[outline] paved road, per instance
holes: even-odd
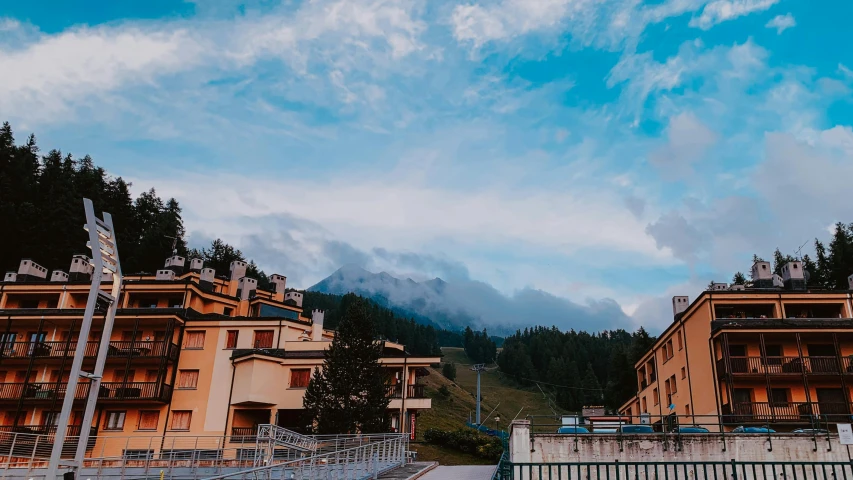
[[[440,466],[432,470],[418,480],[490,480],[495,470],[496,466]]]

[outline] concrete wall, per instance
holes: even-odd
[[[516,421],[512,425],[510,443],[510,459],[514,462],[548,463],[591,462],[726,462],[734,460],[744,462],[754,461],[773,462],[822,462],[826,461],[849,462],[847,447],[839,444],[838,435],[831,435],[828,442],[825,435],[817,438],[817,449],[811,435],[775,434],[768,440],[767,435],[757,434],[734,435],[706,434],[682,435],[680,445],[675,435],[652,434],[648,435],[623,435],[620,448],[620,436],[611,434],[562,435],[554,434],[529,434],[529,423]]]

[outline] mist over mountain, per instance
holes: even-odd
[[[486,283],[472,280],[462,280],[447,282],[439,278],[418,282],[410,278],[400,279],[385,272],[373,273],[355,265],[345,265],[308,290],[341,295],[352,292],[371,299],[421,323],[431,323],[443,328],[458,330],[467,326],[477,329],[488,328],[490,333],[500,335],[511,334],[517,329],[535,325],[555,326],[563,330],[572,329],[590,331],[618,328],[631,329],[631,321],[613,299],[589,300],[583,304],[561,298],[540,290],[525,288],[508,297]]]

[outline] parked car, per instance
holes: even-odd
[[[587,428],[579,426],[563,426],[558,429],[557,434],[588,434],[591,432]]]
[[[792,431],[792,433],[799,434],[817,434],[824,435],[830,433],[825,429],[820,429],[800,428]]]
[[[732,433],[775,433],[775,430],[771,429],[767,426],[757,427],[743,426],[739,426],[732,430]]]
[[[633,434],[650,434],[655,432],[652,426],[648,425],[621,425],[618,430],[622,433]]]
[[[682,426],[677,426],[670,431],[673,433],[690,434],[705,433],[710,433],[708,429],[703,427],[692,425],[686,425]]]

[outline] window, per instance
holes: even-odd
[[[671,339],[667,341],[666,345],[667,349],[666,348],[667,355],[666,359],[671,359],[673,356],[673,343]]]
[[[138,430],[156,430],[158,426],[159,418],[159,411],[140,411]]]
[[[157,308],[158,302],[156,298],[140,298],[137,303],[137,308]]]
[[[178,410],[172,412],[172,417],[171,430],[190,430],[191,417],[192,411],[176,411]]]
[[[670,384],[672,392],[673,393],[677,393],[676,379],[674,374],[670,378]]]
[[[642,407],[643,413],[648,413],[647,405],[647,401],[646,397],[643,397],[642,400]]]
[[[657,388],[654,388],[653,391],[653,401],[655,406],[659,404],[659,393]]]
[[[237,343],[239,331],[234,330],[227,331],[226,344],[225,349],[233,349],[237,348]]]
[[[291,369],[291,377],[290,388],[303,388],[307,387],[310,380],[311,370],[309,369]]]
[[[781,388],[771,388],[771,398],[774,405],[786,405],[789,401],[789,390]]]
[[[677,334],[678,348],[680,350],[684,349],[683,348],[683,340],[682,333],[680,330]]]
[[[184,349],[204,349],[205,331],[187,331]]]
[[[160,371],[151,369],[146,371],[146,375],[145,380],[146,382],[153,383],[158,381],[159,373],[159,372]]]
[[[126,411],[110,411],[112,412],[107,412],[107,416],[104,428],[106,430],[123,430],[126,415]]]
[[[227,307],[225,307],[223,311],[223,315],[228,316],[232,316],[233,312],[233,308]]]
[[[681,377],[682,379],[686,379],[686,369],[685,367],[681,367]]]
[[[180,389],[196,389],[199,375],[199,370],[180,370],[177,388]]]
[[[264,330],[260,331],[254,331],[254,348],[272,348],[273,339],[274,333],[272,330]]]
[[[767,365],[782,365],[783,358],[783,350],[781,345],[765,345],[765,349],[766,359],[763,359],[763,363]]]

